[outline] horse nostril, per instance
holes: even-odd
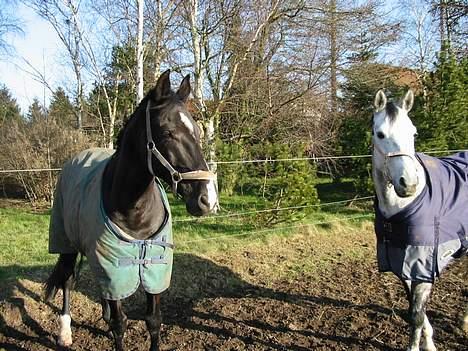
[[[209,200],[207,195],[201,195],[198,200],[199,207],[202,209],[208,208],[209,209],[210,207]]]
[[[401,177],[399,181],[400,185],[406,188],[407,186],[406,182],[404,177]]]

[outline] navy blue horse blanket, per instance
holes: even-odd
[[[423,191],[413,202],[398,213],[389,218],[385,218],[378,209],[377,197],[375,201],[375,229],[377,237],[377,250],[378,266],[380,271],[391,271],[400,278],[406,280],[426,282],[433,282],[447,265],[456,257],[465,253],[468,247],[468,152],[461,152],[448,157],[437,158],[418,153],[416,157],[423,167],[426,174],[426,185]]]

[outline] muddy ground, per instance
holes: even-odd
[[[366,233],[364,243],[357,232],[354,237],[324,246],[318,245],[320,238],[293,237],[274,244],[269,243],[249,249],[247,244],[237,251],[209,256],[200,256],[187,253],[176,254],[172,286],[163,298],[162,350],[403,350],[408,340],[406,317],[406,303],[401,286],[392,275],[377,273],[374,258],[373,236]],[[0,288],[0,350],[54,350],[60,295],[52,305],[41,301],[41,283],[47,276],[50,267],[33,267],[26,274],[25,278],[2,282]],[[468,337],[459,327],[463,306],[468,306],[468,259],[456,261],[437,284],[427,312],[435,331],[435,340],[438,350],[468,351]],[[98,294],[89,273],[85,268],[72,299],[72,323],[74,342],[70,350],[112,350],[112,344],[101,316]],[[129,350],[148,350],[149,339],[142,317],[144,310],[143,294],[139,292],[124,303],[130,322],[125,341]],[[360,246],[361,256],[343,254],[349,251],[346,245]],[[328,260],[317,254],[317,250],[328,255]],[[311,270],[311,257],[320,257],[313,265]]]

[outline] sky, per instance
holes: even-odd
[[[0,85],[6,85],[21,108],[22,112],[26,113],[34,97],[47,106],[50,100],[51,92],[40,82],[36,81],[30,72],[33,71],[32,67],[44,76],[49,86],[54,90],[59,86],[65,89],[69,96],[73,96],[73,90],[74,77],[71,70],[67,70],[66,57],[63,46],[51,25],[40,17],[31,9],[14,0],[0,0],[0,11],[6,13],[11,12],[17,18],[21,19],[23,26],[23,34],[10,35],[7,39],[13,49],[10,55],[0,55]],[[399,64],[391,58],[400,56],[399,51],[394,47],[380,53],[389,63]],[[389,14],[399,13],[397,0],[392,0],[385,3]],[[421,0],[406,0],[417,2]]]
[[[44,88],[44,85],[34,80],[31,74],[25,70],[33,71],[28,66],[25,59],[37,70],[43,74],[53,89],[57,87],[59,82],[63,76],[63,69],[56,64],[59,50],[61,48],[59,40],[51,25],[36,15],[33,10],[26,7],[19,3],[15,10],[15,16],[22,20],[24,33],[12,35],[7,38],[9,43],[12,47],[10,54],[0,56],[0,84],[7,86],[13,96],[17,101],[23,113],[27,112],[29,106],[32,102],[34,98],[38,98],[40,102],[48,102],[50,97],[50,91]]]

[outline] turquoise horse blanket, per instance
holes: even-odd
[[[109,219],[103,209],[101,191],[103,173],[106,165],[113,153],[113,150],[96,148],[83,151],[65,164],[57,184],[51,216],[49,232],[49,252],[56,254],[80,253],[86,256],[92,271],[99,285],[103,298],[110,300],[123,299],[133,294],[141,284],[146,292],[154,294],[161,293],[169,287],[172,272],[173,254],[173,245],[171,215],[166,194],[159,182],[154,183],[161,193],[166,213],[163,225],[149,240],[137,240],[125,233]]]

